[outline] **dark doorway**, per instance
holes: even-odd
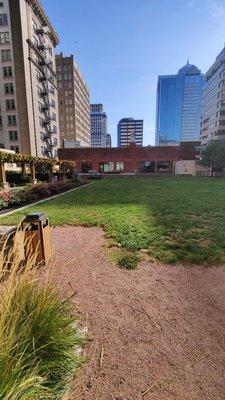
[[[92,163],[82,163],[82,173],[87,173],[92,170]]]

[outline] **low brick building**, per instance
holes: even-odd
[[[89,172],[90,170],[103,173],[117,172],[126,173],[149,173],[153,172],[166,173],[172,173],[174,170],[174,162],[181,160],[195,160],[198,158],[200,142],[183,142],[180,146],[154,147],[139,147],[132,143],[129,147],[123,148],[62,148],[58,150],[59,160],[71,160],[76,162],[77,172],[82,173]]]

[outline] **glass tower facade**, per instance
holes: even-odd
[[[188,63],[184,67],[179,70],[177,75],[167,75],[158,77],[157,96],[156,127],[156,145],[161,146],[178,145],[182,141],[198,141],[200,138],[200,130],[201,110],[204,81],[204,76],[198,68]]]

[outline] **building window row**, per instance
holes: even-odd
[[[17,120],[16,115],[7,115],[7,122],[8,126],[16,126],[17,124]],[[1,114],[0,116],[0,125],[2,128],[3,124],[3,122]]]
[[[13,130],[9,131],[9,140],[12,141],[17,141],[18,139],[18,132],[16,130]]]
[[[2,13],[4,14],[0,14],[0,26],[7,26],[8,24],[8,17],[6,13]]]
[[[15,104],[15,100],[13,99],[7,99],[6,102],[6,109],[7,111],[11,110],[15,110],[16,109]]]
[[[5,83],[4,86],[4,91],[5,95],[14,94],[14,88],[13,83]]]
[[[14,76],[12,74],[12,67],[10,66],[5,66],[7,67],[3,67],[3,77],[10,77]]]
[[[9,32],[1,32],[0,35],[0,45],[3,44],[5,44],[10,43],[10,39]]]

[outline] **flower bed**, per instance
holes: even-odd
[[[72,180],[60,182],[60,181],[48,183],[44,183],[38,184],[34,186],[28,186],[24,189],[18,191],[12,190],[6,191],[2,190],[0,193],[0,210],[14,207],[26,205],[35,201],[50,197],[80,186],[86,183],[85,181],[81,181],[77,179],[76,180]]]

